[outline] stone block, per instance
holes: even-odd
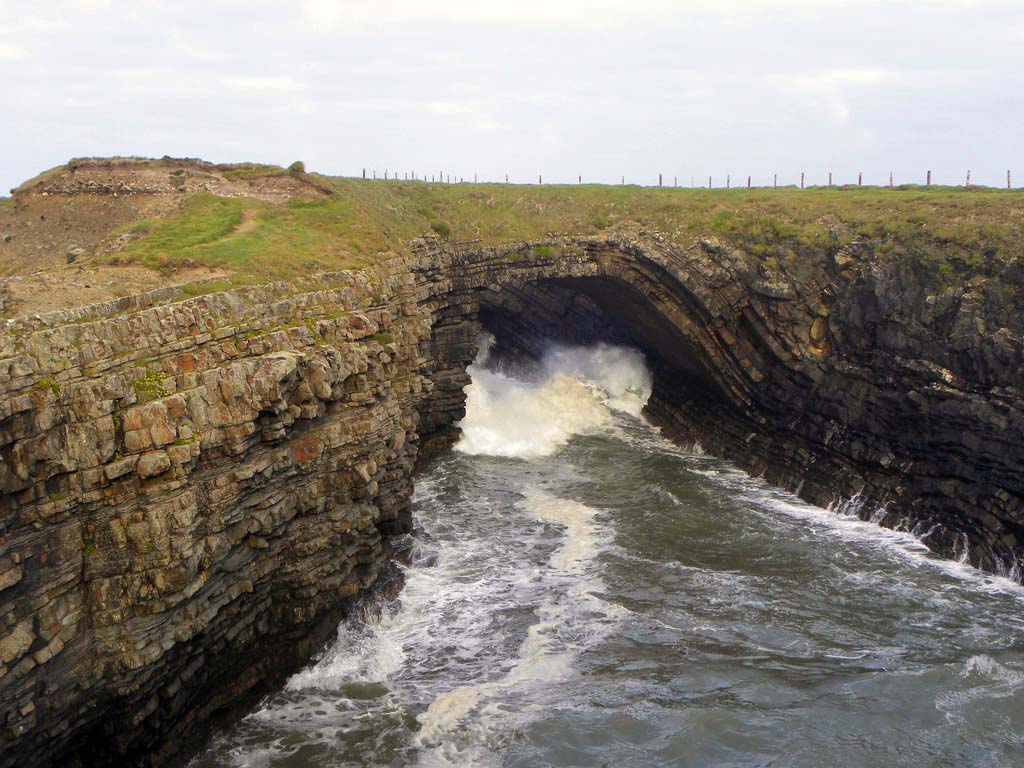
[[[167,453],[162,450],[155,450],[144,454],[138,459],[137,472],[140,477],[146,478],[156,476],[170,469],[171,465],[171,461]]]

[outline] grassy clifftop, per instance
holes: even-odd
[[[807,253],[842,248],[859,238],[872,241],[879,256],[928,261],[947,279],[965,278],[1024,253],[1024,193],[960,188],[850,188],[701,190],[598,185],[534,186],[375,181],[318,177],[335,194],[317,199],[296,198],[283,205],[254,200],[193,195],[179,213],[159,220],[138,222],[120,230],[136,238],[111,258],[134,261],[160,269],[181,263],[226,269],[252,278],[281,277],[346,266],[358,266],[389,252],[404,252],[410,239],[426,234],[493,244],[546,237],[549,233],[592,234],[621,227],[639,227],[659,231],[683,243],[712,235],[735,245],[753,257],[789,263]]]
[[[824,255],[860,242],[879,259],[908,267],[938,288],[988,279],[1017,305],[1024,304],[1024,191],[938,187],[852,187],[713,190],[591,185],[442,184],[329,177],[307,173],[298,162],[289,168],[251,164],[219,165],[190,159],[85,158],[43,173],[0,202],[0,274],[13,276],[0,286],[0,313],[8,316],[97,301],[165,284],[216,276],[228,283],[253,283],[361,266],[408,251],[410,240],[425,235],[490,244],[543,239],[550,234],[590,235],[637,229],[659,231],[684,247],[703,237],[716,237],[766,266],[798,277],[805,266],[819,264]],[[72,251],[79,254],[72,265],[64,259]]]

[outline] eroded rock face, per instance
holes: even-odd
[[[409,270],[397,262],[392,270],[327,276],[299,289],[281,285],[216,295],[68,326],[46,318],[10,324],[2,340],[4,396],[0,408],[0,484],[3,494],[0,570],[0,689],[3,765],[66,765],[78,754],[84,764],[158,763],[189,742],[205,719],[277,671],[303,661],[333,628],[352,596],[372,585],[388,559],[388,536],[407,529],[417,425],[416,401],[426,385],[419,343],[429,332]]]
[[[470,333],[452,319],[484,320],[502,354],[536,356],[548,338],[580,343],[604,339],[633,343],[645,350],[656,375],[648,414],[678,441],[693,442],[820,505],[834,504],[885,525],[911,531],[936,552],[1020,580],[1024,570],[1024,335],[1011,305],[979,286],[971,291],[932,288],[920,277],[874,258],[866,246],[807,258],[798,277],[771,270],[714,241],[702,240],[684,248],[653,234],[628,238],[565,240],[434,256],[420,268],[443,322],[434,326],[435,342],[448,351],[445,379],[435,381],[431,410],[461,415],[457,391],[465,382],[457,373],[476,351]]]
[[[188,299],[169,289],[88,308],[8,322],[0,338],[0,735],[0,765],[164,764],[185,754],[220,712],[306,661],[387,564],[391,536],[409,529],[413,465],[452,442],[481,328],[495,333],[501,354],[536,356],[548,340],[634,342],[646,351],[656,377],[649,413],[673,436],[728,457],[819,504],[857,497],[859,514],[917,531],[932,548],[991,570],[1011,571],[1022,555],[1024,435],[1021,335],[984,293],[930,293],[858,252],[822,255],[797,276],[769,272],[712,240],[681,248],[654,235],[602,239],[569,238],[499,249],[453,250],[431,240],[417,244],[415,259],[393,259],[374,271],[329,274],[295,285],[277,284]]]

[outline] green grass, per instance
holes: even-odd
[[[386,247],[384,236],[370,237],[353,205],[348,201],[325,198],[296,199],[283,206],[250,199],[224,198],[199,193],[189,198],[181,212],[162,219],[137,222],[117,231],[146,233],[109,258],[116,261],[138,263],[157,269],[185,266],[207,266],[235,272],[242,276],[258,279],[285,279],[332,269],[365,265],[373,253]]]
[[[439,184],[314,176],[317,182],[335,193],[329,197],[300,198],[282,206],[255,200],[193,195],[181,212],[161,220],[138,222],[122,230],[147,233],[113,257],[159,268],[198,264],[234,272],[241,281],[285,279],[326,270],[363,266],[392,253],[407,253],[412,239],[434,233],[455,241],[480,241],[483,245],[546,239],[551,234],[610,234],[621,228],[655,230],[686,247],[701,237],[715,237],[742,251],[749,258],[799,273],[802,266],[860,240],[868,240],[878,257],[921,268],[946,284],[996,273],[1024,250],[1024,192],[977,188],[925,187],[836,187],[714,190],[590,185]],[[232,166],[232,173],[267,173],[267,166]],[[289,172],[275,166],[271,173]]]

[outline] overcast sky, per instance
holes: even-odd
[[[0,0],[0,190],[73,157],[92,155],[198,156],[215,161],[305,162],[310,170],[353,176],[367,169],[500,179],[569,180],[656,182],[658,172],[689,186],[690,177],[769,182],[776,171],[783,182],[823,180],[830,169],[847,182],[863,169],[866,181],[919,181],[930,167],[938,180],[956,183],[970,167],[975,181],[1004,184],[1008,167],[1024,182],[1024,0],[625,0],[292,0]]]

